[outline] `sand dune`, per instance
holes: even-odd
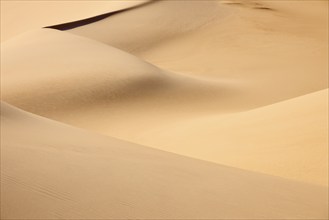
[[[328,219],[328,1],[223,0],[178,1],[155,1],[117,14],[112,12],[142,4],[149,1],[2,1],[1,2],[1,57],[1,100],[5,102],[1,104],[1,219],[10,219]]]
[[[220,81],[212,81],[207,79],[164,71],[132,55],[96,41],[55,30],[44,29],[25,34],[7,42],[2,45],[2,84],[3,100],[7,101],[26,110],[42,115],[65,121],[71,119],[61,118],[73,111],[77,114],[82,111],[88,119],[88,111],[93,111],[89,117],[96,116],[95,111],[101,110],[108,117],[112,119],[114,111],[124,111],[131,103],[137,112],[142,107],[143,114],[138,113],[142,117],[152,112],[156,114],[164,112],[185,114],[184,110],[195,107],[197,111],[210,111],[218,106],[223,106],[222,111],[226,109],[223,103],[213,103],[213,99],[223,97],[222,101],[226,103],[229,108],[242,108],[241,104],[234,102],[234,96],[239,93],[238,82]],[[27,52],[33,50],[33,55]],[[85,123],[93,120],[86,119]],[[232,100],[225,98],[232,96]],[[135,114],[135,110],[129,112]],[[15,64],[19,62],[19,67]],[[201,102],[205,106],[200,106]]]
[[[164,41],[170,38],[199,28],[207,24],[218,17],[222,18],[228,13],[220,8],[217,1],[207,0],[202,1],[157,1],[144,7],[138,8],[127,13],[123,13],[97,22],[70,30],[69,32],[88,37],[108,44],[129,52],[142,50],[156,44],[160,41]]]
[[[178,74],[162,70],[132,55],[96,41],[55,30],[44,29],[26,34],[3,44],[3,71],[2,99],[31,112],[87,129],[123,139],[174,152],[216,162],[310,182],[327,185],[327,138],[325,134],[327,127],[326,90],[318,95],[290,101],[263,109],[225,116],[225,114],[254,108],[263,104],[258,97],[249,95],[251,88],[243,81],[210,80],[209,78]],[[258,94],[268,101],[268,95]],[[33,56],[25,52],[33,50]],[[300,149],[296,154],[296,146]]]
[[[42,219],[59,218],[108,219],[187,218],[191,219],[210,218],[225,218],[229,219],[244,218],[260,219],[269,218],[302,218],[317,219],[326,218],[326,188],[222,166],[152,149],[77,129],[24,112],[2,103],[1,158],[1,195],[2,207],[1,217],[5,219]]]
[[[135,4],[129,7],[125,7],[121,9],[109,12],[95,16],[79,20],[75,21],[68,22],[54,25],[43,27],[53,29],[60,30],[62,31],[69,30],[83,26],[97,22],[110,17],[116,16],[116,15],[135,10],[142,7],[146,7],[148,5],[155,3],[155,1],[147,1],[136,5]]]
[[[185,49],[185,45],[190,43],[197,33],[203,35],[203,41],[193,41],[198,43],[192,47],[195,51],[199,47],[209,47],[213,45],[213,50],[218,49],[218,43],[230,39],[232,42],[226,46],[232,46],[240,42],[239,46],[248,46],[252,43],[256,44],[256,40],[263,37],[262,41],[269,40],[279,37],[289,37],[290,34],[295,34],[295,37],[300,38],[306,37],[326,40],[327,33],[326,28],[328,13],[328,2],[320,0],[308,1],[301,3],[297,1],[255,0],[224,0],[220,1],[212,0],[206,0],[202,1],[160,1],[138,8],[127,13],[122,13],[104,20],[70,30],[70,32],[92,38],[119,48],[123,50],[139,53],[155,48],[159,52],[165,48],[160,47],[163,43],[174,42],[180,38],[184,38],[186,44],[176,44],[178,51]],[[172,53],[171,58],[181,55]],[[272,44],[278,44],[279,42],[273,40]],[[173,50],[169,46],[166,51]],[[250,39],[254,36],[254,42]],[[273,33],[273,37],[268,35]],[[169,54],[159,54],[163,56]],[[186,53],[189,56],[193,55]]]
[[[43,1],[33,0],[25,1],[9,0],[11,1],[2,0],[0,1],[1,7],[1,30],[1,41],[5,41],[17,35],[33,29],[38,29],[42,27],[67,22],[78,20],[94,16],[100,14],[123,9],[147,2],[143,0],[134,0],[132,1],[128,0],[122,1],[118,0],[104,1],[97,0],[89,1],[78,0],[70,1]]]
[[[299,96],[327,88],[328,84],[327,74],[328,70],[328,1],[313,1],[302,4],[298,1],[233,1],[240,4],[228,5],[229,1],[166,1],[161,1],[142,8],[75,29],[69,32],[101,41],[126,51],[131,52],[162,68],[176,72],[201,76],[207,76],[214,79],[243,81],[248,89],[244,94],[248,94],[254,98],[258,98],[265,105]],[[258,9],[262,7],[267,7],[273,10]],[[178,15],[180,19],[173,20]]]
[[[222,116],[212,115],[175,123],[168,126],[155,125],[150,131],[142,131],[134,136],[133,141],[165,150],[170,151],[232,166],[271,174],[324,185],[328,184],[328,104],[328,89],[320,91],[290,100],[250,111]]]

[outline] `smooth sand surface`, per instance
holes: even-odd
[[[222,219],[246,218],[251,219],[298,218],[319,219],[326,218],[327,188],[255,173],[197,160],[141,146],[77,129],[22,111],[3,103],[2,107],[1,154],[1,199],[2,203],[1,216],[5,219],[59,219],[63,218],[78,219],[155,219],[164,218],[203,219],[207,218]]]
[[[271,174],[324,185],[328,185],[328,102],[328,89],[300,97],[253,110],[224,116],[212,115],[175,123],[168,126],[159,126],[149,131],[143,131],[134,137],[133,141],[150,146],[158,146],[162,149],[186,155],[245,169]]]
[[[147,2],[143,0],[127,0],[123,1],[117,0],[106,1],[96,0],[91,1],[75,0],[56,1],[22,0],[0,0],[1,8],[1,30],[1,41],[5,41],[17,35],[33,29],[37,29],[41,27],[51,25],[78,20],[84,18],[91,17],[100,14],[118,10]]]
[[[219,1],[159,1],[117,14],[96,22],[66,31],[39,27],[79,20],[139,4],[146,1],[84,1],[65,1],[57,4],[51,1],[2,2],[2,18],[15,18],[11,26],[6,19],[2,28],[6,41],[1,43],[1,100],[7,103],[2,104],[1,137],[1,211],[4,219],[61,219],[115,219],[154,218],[173,219],[182,218],[207,219],[328,219],[328,11],[328,1],[262,1],[225,0]],[[56,10],[67,9],[61,18],[58,13],[48,12],[52,5]],[[22,18],[34,11],[28,20]]]
[[[306,94],[327,88],[328,82],[328,20],[328,1],[318,1],[313,1],[283,1],[161,1],[127,13],[123,13],[116,16],[93,24],[70,30],[73,33],[95,39],[135,54],[160,67],[176,72],[195,75],[215,79],[243,82],[247,90],[243,92],[267,104]],[[273,10],[260,9],[258,8],[268,7]],[[231,2],[239,3],[241,4],[226,4]],[[121,35],[128,36],[122,39]],[[250,104],[250,100],[245,101]]]
[[[270,100],[263,92],[253,96],[248,95],[252,89],[248,82],[239,81],[211,80],[209,78],[178,74],[162,70],[130,54],[96,41],[55,30],[44,29],[39,31],[33,31],[3,44],[3,75],[2,96],[4,100],[29,111],[64,122],[112,136],[169,151],[229,165],[320,184],[327,185],[328,181],[327,137],[327,90],[309,97],[292,99],[282,103],[250,111],[244,111],[263,105],[262,99]],[[33,55],[23,52],[33,50]],[[19,61],[19,66],[15,65]]]

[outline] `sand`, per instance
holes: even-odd
[[[104,1],[99,0],[87,1],[80,0],[58,1],[18,0],[1,0],[1,30],[1,42],[9,39],[15,36],[30,30],[31,29],[39,29],[40,27],[78,20],[84,18],[92,17],[96,15],[131,7],[144,3],[144,0],[128,0],[122,1],[118,0]]]
[[[6,219],[160,219],[238,219],[328,219],[328,1],[259,1],[225,0],[219,1],[157,1],[107,17],[99,21],[64,31],[42,27],[80,20],[141,4],[148,1],[65,1],[56,3],[51,1],[1,1],[2,34],[1,53],[1,98],[2,102],[1,140],[1,218]],[[60,17],[56,11],[64,10]]]
[[[191,119],[165,126],[159,126],[149,131],[144,131],[133,137],[135,142],[150,146],[158,146],[162,149],[193,157],[201,158],[208,161],[219,162],[223,164],[294,179],[324,185],[328,185],[328,122],[328,89],[253,110],[224,116],[212,115],[201,118]]]
[[[254,219],[293,218],[324,218],[326,213],[327,197],[327,188],[237,169],[181,156],[84,131],[22,111],[3,103],[2,108],[2,128],[1,153],[2,215],[4,219],[104,219],[164,219],[201,219],[208,218],[223,219],[250,218]]]

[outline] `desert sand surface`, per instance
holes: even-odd
[[[318,184],[327,185],[328,181],[328,159],[328,135],[327,131],[328,127],[328,89],[300,97],[249,111],[222,116],[214,115],[209,115],[203,118],[191,119],[171,125],[155,128],[149,131],[144,131],[134,137],[134,142],[150,146],[161,146],[161,149],[224,164],[232,166],[266,173]]]
[[[154,219],[165,218],[201,219],[208,218],[223,219],[250,218],[255,219],[272,218],[321,218],[325,216],[327,199],[327,188],[237,169],[181,156],[84,131],[19,110],[2,102],[2,129],[1,151],[2,191],[1,196],[3,217],[18,219],[68,219],[143,219],[150,218]]]
[[[187,1],[1,1],[1,219],[270,219],[328,219],[328,1],[263,0]],[[77,21],[136,6],[130,10],[122,11],[90,24],[76,26],[65,31],[57,30],[54,25]]]
[[[92,17],[96,15],[106,13],[131,7],[145,3],[148,1],[140,0],[127,0],[123,1],[117,0],[105,1],[97,0],[89,1],[79,0],[51,1],[29,0],[1,0],[1,42],[9,39],[17,35],[33,29],[38,29],[41,27],[78,20],[84,18]]]

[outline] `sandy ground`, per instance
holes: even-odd
[[[9,39],[17,35],[33,29],[39,29],[40,27],[78,20],[78,19],[91,17],[96,15],[118,10],[147,2],[143,0],[128,0],[122,1],[118,0],[104,1],[99,0],[87,1],[80,0],[56,1],[21,0],[1,0],[1,31],[1,42]]]
[[[5,219],[29,219],[154,218],[281,219],[328,219],[327,199],[328,172],[328,1],[261,1],[225,0],[219,1],[159,1],[66,31],[40,28],[90,17],[143,3],[139,1],[1,1],[1,95],[2,103],[1,138],[1,216]],[[63,10],[62,16],[58,15],[57,10]]]
[[[322,218],[326,215],[327,188],[237,169],[197,160],[141,146],[81,130],[24,112],[2,103],[2,126],[6,127],[1,132],[1,170],[2,174],[1,213],[4,218],[43,219],[65,218],[76,219],[117,219],[176,218],[201,219],[208,218],[223,219],[250,218],[254,219],[275,218]]]

